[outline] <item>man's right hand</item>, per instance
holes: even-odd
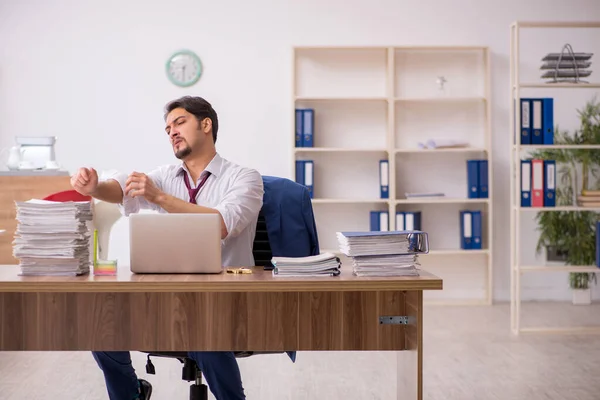
[[[98,185],[98,175],[95,169],[91,168],[79,168],[77,172],[71,177],[71,184],[74,189],[79,193],[85,196],[92,196],[97,189]]]

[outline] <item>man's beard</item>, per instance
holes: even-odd
[[[186,146],[175,152],[175,156],[179,159],[182,159],[186,157],[190,154],[191,154],[192,150],[189,146]]]

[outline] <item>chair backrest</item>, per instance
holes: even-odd
[[[253,256],[255,261],[255,265],[265,267],[271,267],[272,251],[270,246],[268,233],[266,221],[264,216],[262,212],[259,215],[256,228],[256,233],[255,238],[253,244]]]
[[[65,191],[58,192],[47,196],[42,200],[61,202],[65,202],[74,201],[74,202],[81,201],[88,201],[92,200],[92,196],[85,196],[81,194],[74,190],[69,190]]]

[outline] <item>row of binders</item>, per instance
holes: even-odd
[[[295,160],[295,182],[305,186],[308,190],[311,198],[314,198],[314,160]],[[380,184],[379,195],[381,199],[389,199],[389,160],[379,160],[379,176]]]
[[[311,108],[295,108],[295,147],[314,147],[314,131],[315,111]]]
[[[396,230],[406,231],[421,230],[421,211],[413,212],[398,211],[396,214],[396,225],[395,223]],[[388,211],[370,211],[370,231],[389,231],[390,229],[389,224],[389,215]]]
[[[527,159],[521,159],[521,207],[556,207],[556,166],[555,160]]]
[[[459,210],[460,218],[460,248],[466,250],[477,250],[482,249],[482,213],[478,210]]]
[[[550,145],[554,144],[554,119],[553,115],[554,111],[554,105],[553,98],[520,98],[521,116],[520,127],[521,145]]]
[[[418,258],[421,253],[425,254],[429,252],[428,236],[426,232],[414,231],[370,232],[336,232],[340,251],[352,260],[353,275],[358,276],[418,276],[420,265]]]
[[[474,159],[466,161],[467,169],[467,185],[468,189],[467,198],[489,198],[488,171],[488,160],[484,159]]]

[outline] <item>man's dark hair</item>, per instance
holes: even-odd
[[[183,108],[188,112],[194,115],[197,119],[199,123],[205,118],[211,119],[212,125],[212,130],[213,142],[216,143],[218,130],[218,119],[217,114],[210,103],[201,97],[185,96],[172,101],[166,105],[164,118],[166,119],[170,112],[177,108]]]

